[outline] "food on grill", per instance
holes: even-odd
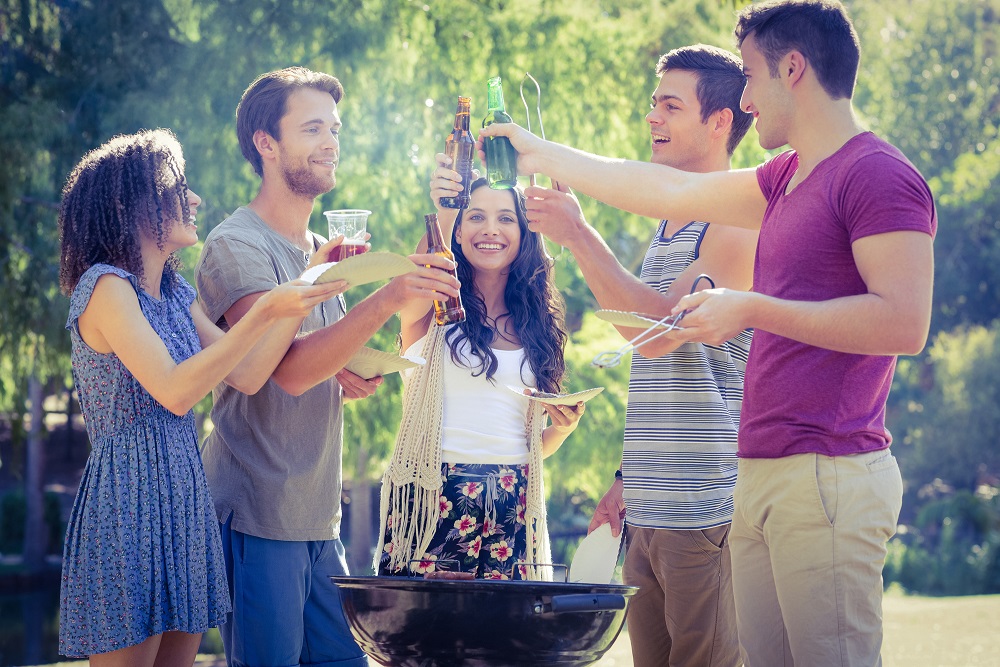
[[[474,574],[470,572],[433,571],[435,572],[428,572],[424,574],[424,579],[456,580],[474,580]]]

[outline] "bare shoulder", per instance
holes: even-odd
[[[98,278],[88,304],[80,315],[78,322],[80,334],[86,344],[99,353],[106,354],[114,351],[104,333],[123,328],[135,318],[142,318],[137,295],[129,280],[111,273],[106,273]]]
[[[105,273],[97,279],[88,307],[95,306],[99,308],[110,307],[120,307],[129,303],[137,303],[138,299],[135,289],[129,280],[113,273]]]
[[[758,235],[757,229],[746,229],[720,224],[710,224],[703,237],[698,259],[692,266],[697,265],[698,271],[712,276],[717,286],[745,290],[751,287]]]
[[[718,223],[708,225],[702,240],[701,255],[718,255],[729,256],[755,253],[759,234],[759,229],[739,227]]]
[[[425,315],[415,320],[403,320],[401,314],[401,321],[400,336],[401,346],[400,350],[401,354],[422,337],[426,336],[430,329],[433,318],[433,309],[427,311]]]

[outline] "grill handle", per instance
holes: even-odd
[[[533,609],[536,614],[554,613],[604,612],[624,610],[626,606],[625,596],[618,594],[568,594],[553,596],[548,604],[543,603],[541,599],[536,600]]]

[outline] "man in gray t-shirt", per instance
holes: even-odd
[[[285,344],[287,351],[265,384],[252,395],[222,384],[215,389],[212,416],[215,428],[204,444],[203,459],[222,529],[227,568],[233,599],[233,613],[220,629],[230,666],[309,664],[363,666],[368,661],[350,635],[331,576],[348,573],[343,546],[339,540],[343,399],[370,397],[382,379],[364,380],[343,369],[344,364],[392,315],[411,299],[429,299],[458,294],[458,281],[441,269],[454,264],[435,255],[411,255],[419,269],[391,281],[347,312],[342,298],[322,303],[303,320],[297,334],[269,344]],[[339,240],[327,241],[307,229],[315,198],[335,187],[341,122],[336,108],[344,91],[335,77],[295,67],[261,75],[245,92],[237,110],[237,130],[242,152],[262,179],[259,193],[247,207],[241,207],[208,235],[196,272],[200,300],[211,319],[225,328],[233,326],[262,294],[284,281],[296,279],[313,259],[325,261]]]

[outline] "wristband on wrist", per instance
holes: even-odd
[[[623,477],[622,471],[620,469],[615,471],[615,478],[618,479],[622,479]]]

